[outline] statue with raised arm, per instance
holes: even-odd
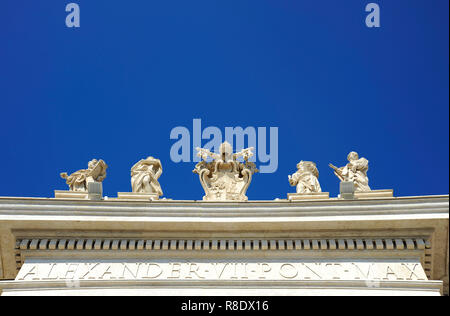
[[[69,185],[70,191],[83,192],[88,192],[88,182],[102,182],[106,177],[106,170],[108,167],[106,163],[102,160],[92,159],[88,164],[88,169],[82,169],[77,171],[73,173],[69,176],[66,172],[59,174],[64,179],[66,179],[66,183]]]
[[[205,193],[203,200],[210,201],[247,201],[246,192],[252,179],[252,175],[259,170],[253,162],[249,162],[248,159],[253,156],[252,148],[244,149],[237,153],[233,153],[233,147],[227,142],[220,144],[219,153],[210,152],[208,149],[196,148],[198,156],[202,158],[193,171],[199,175],[200,181]],[[243,158],[244,162],[237,161],[237,158]],[[205,161],[210,157],[213,161],[209,162]]]
[[[160,160],[150,156],[145,159],[142,159],[134,165],[131,169],[131,178],[132,192],[137,193],[155,193],[159,196],[163,195],[161,187],[158,181],[159,178],[162,173],[162,166]]]
[[[319,173],[315,163],[310,161],[300,161],[297,165],[297,171],[293,174],[288,176],[289,182],[291,186],[296,186],[296,192],[301,194],[314,193],[322,192],[318,179]]]
[[[347,155],[348,162],[346,166],[338,168],[330,164],[328,165],[333,169],[336,176],[342,181],[349,182],[353,182],[355,187],[355,192],[362,192],[371,191],[371,190],[368,184],[369,181],[367,176],[368,166],[369,161],[365,158],[359,158],[358,154],[352,151]]]

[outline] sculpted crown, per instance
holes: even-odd
[[[206,149],[196,147],[197,155],[203,159],[195,167],[193,172],[198,174],[202,186],[205,192],[204,201],[244,201],[248,200],[246,192],[251,182],[253,173],[258,172],[255,164],[247,160],[253,156],[253,147],[244,149],[237,153],[233,153],[233,147],[227,142],[220,144],[219,154],[212,152]],[[242,158],[243,162],[238,161],[237,158]],[[209,157],[213,161],[206,162]]]

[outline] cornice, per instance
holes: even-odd
[[[177,217],[200,218],[210,217],[233,218],[257,217],[272,218],[291,216],[298,217],[325,216],[323,217],[344,216],[409,215],[413,214],[443,218],[448,218],[449,202],[449,196],[434,196],[398,198],[349,200],[331,199],[324,201],[261,201],[239,202],[211,202],[189,201],[129,201],[107,200],[98,201],[28,198],[0,198],[0,219],[12,216],[77,216],[88,217],[97,216],[120,217]]]

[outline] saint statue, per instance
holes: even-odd
[[[369,161],[365,158],[359,158],[358,154],[352,151],[348,154],[347,158],[349,162],[346,166],[338,168],[329,163],[329,166],[334,169],[335,175],[342,181],[349,182],[353,182],[355,187],[355,192],[366,192],[371,190],[368,184],[369,181],[367,176],[368,166]]]
[[[73,173],[69,176],[66,172],[59,174],[64,179],[66,179],[66,183],[69,185],[70,191],[84,192],[88,192],[88,182],[102,182],[106,177],[106,170],[108,167],[104,161],[100,160],[94,159],[88,162],[88,169],[82,169],[77,171]]]
[[[162,166],[160,160],[150,156],[146,159],[142,159],[134,165],[131,169],[131,178],[132,192],[139,193],[155,193],[159,196],[163,195],[161,187],[158,180],[162,173]]]
[[[296,192],[304,194],[307,193],[315,193],[322,192],[318,179],[319,173],[315,163],[308,161],[300,161],[297,165],[297,171],[293,174],[288,176],[289,182],[291,186],[296,186]]]

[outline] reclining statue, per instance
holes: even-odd
[[[59,175],[64,179],[66,179],[66,183],[69,185],[70,191],[84,192],[88,192],[88,182],[102,182],[106,177],[106,170],[108,167],[104,161],[100,160],[94,159],[88,162],[88,169],[82,169],[77,171],[73,173],[69,176],[65,171]]]

